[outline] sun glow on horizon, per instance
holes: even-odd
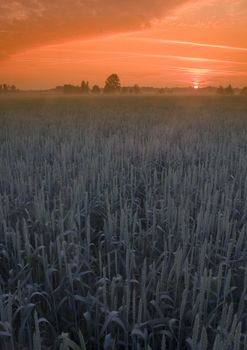
[[[85,0],[57,1],[55,5],[47,0],[33,1],[31,8],[26,0],[18,0],[18,7],[15,0],[9,0],[8,6],[0,5],[0,83],[14,84],[21,89],[47,89],[68,83],[78,84],[83,80],[89,81],[91,87],[95,84],[102,86],[107,76],[115,71],[120,77],[122,85],[129,86],[133,85],[161,87],[191,86],[194,91],[209,86],[232,86],[244,87],[247,83],[247,53],[246,36],[247,0],[225,0],[222,4],[221,0],[179,0],[166,2],[143,0],[141,9],[138,3],[127,0],[123,2],[109,1],[109,6],[105,6],[104,0],[89,2]],[[68,12],[68,18],[60,15]]]

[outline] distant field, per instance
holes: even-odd
[[[7,350],[40,349],[83,350],[105,349],[162,350],[186,349],[199,350],[247,350],[247,97],[59,97],[0,97],[0,349]]]

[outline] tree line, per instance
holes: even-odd
[[[3,92],[3,93],[6,92],[16,92],[17,90],[16,86],[14,85],[10,85],[3,83],[5,84],[0,84],[0,93]]]
[[[119,76],[114,73],[107,77],[104,87],[102,90],[98,85],[93,85],[91,89],[88,81],[82,81],[80,86],[75,86],[70,84],[66,84],[62,86],[57,87],[56,90],[59,90],[64,92],[65,93],[78,93],[87,94],[91,93],[97,95],[97,94],[101,94],[102,92],[106,94],[125,93],[130,93],[139,94],[141,91],[140,87],[136,84],[132,87],[123,87],[121,86],[121,82]]]
[[[234,95],[235,93],[235,92],[231,84],[229,85],[228,86],[224,88],[223,86],[219,86],[217,89],[217,93],[220,95]],[[247,87],[245,87],[240,90],[240,95],[247,95]]]
[[[116,73],[112,74],[106,79],[105,84],[102,90],[98,85],[94,85],[91,89],[88,81],[82,81],[80,86],[75,86],[70,84],[66,84],[62,86],[57,87],[57,90],[63,91],[65,93],[80,93],[87,94],[91,93],[96,95],[102,93],[109,94],[120,93],[127,94],[131,93],[136,94],[140,94],[143,90],[136,84],[133,86],[121,86],[120,78]],[[233,95],[236,93],[242,95],[247,95],[247,87],[242,88],[241,90],[233,88],[231,84],[226,87],[220,86],[216,89],[217,94],[222,95]],[[159,94],[171,93],[182,90],[188,90],[188,88],[159,88],[161,89],[156,89]],[[215,88],[210,87],[208,88],[215,92]],[[206,90],[206,88],[201,88],[200,91]]]
[[[145,87],[141,88],[136,84],[132,86],[121,86],[121,82],[119,77],[115,72],[106,78],[104,87],[100,88],[98,85],[94,85],[90,88],[89,82],[83,80],[79,86],[77,86],[70,84],[65,84],[62,86],[57,86],[56,90],[64,93],[73,94],[91,94],[98,95],[102,93],[107,94],[113,94],[117,93],[128,94],[140,94],[143,88],[145,93]],[[243,87],[241,90],[233,88],[231,84],[226,87],[220,86],[216,89],[217,94],[222,95],[234,95],[235,93],[247,96],[247,87]],[[0,93],[16,92],[21,90],[17,89],[15,85],[0,84]],[[179,92],[186,90],[185,88],[163,88],[157,89],[156,87],[157,92],[160,94]],[[209,87],[214,93],[215,93],[215,88]],[[204,91],[207,88],[202,88],[198,90]]]

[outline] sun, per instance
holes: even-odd
[[[196,90],[200,89],[199,88],[199,84],[198,83],[194,83],[193,88]]]

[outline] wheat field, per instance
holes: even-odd
[[[115,97],[48,97],[22,96],[16,97],[0,97],[0,348],[4,350],[42,349],[79,350],[109,349],[158,350],[247,350],[247,99],[243,97],[161,97],[157,96]]]

